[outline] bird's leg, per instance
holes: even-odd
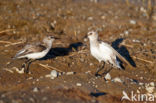
[[[108,70],[104,71],[102,74],[102,76],[108,73],[113,69],[112,66],[113,65],[110,65]]]
[[[24,71],[26,74],[29,73],[29,67],[31,63],[35,61],[34,59],[29,59],[29,61],[27,63],[27,69],[26,67]]]
[[[105,63],[106,62],[102,61],[102,65],[100,65],[101,63],[99,65],[97,70],[95,74],[95,76],[102,76],[98,74],[100,73],[99,72],[103,69],[104,69]]]
[[[25,73],[28,73],[29,72],[29,68],[30,64],[34,61],[30,59],[28,59],[27,63],[26,61],[27,66],[24,70]]]
[[[29,61],[29,59],[27,59],[22,65],[20,69],[18,70],[22,70],[24,68],[25,70],[26,66],[26,65]]]

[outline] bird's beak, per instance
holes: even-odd
[[[82,38],[87,39],[89,37],[86,35]]]
[[[56,37],[53,38],[57,40],[57,39],[61,39],[60,38]]]

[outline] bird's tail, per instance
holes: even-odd
[[[115,53],[120,60],[125,63],[131,68],[134,68],[127,60],[116,51],[114,50]]]

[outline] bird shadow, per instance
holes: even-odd
[[[124,46],[120,46],[119,48],[120,43],[125,39],[121,38],[118,38],[120,39],[116,39],[113,43],[112,41],[112,47],[116,50],[117,50],[119,54],[123,56],[133,67],[136,67],[136,65],[134,61],[131,57],[126,47]]]
[[[94,97],[97,97],[102,96],[107,94],[103,92],[101,92],[95,93],[91,92],[90,95]]]
[[[70,44],[67,48],[60,47],[52,48],[44,58],[40,59],[41,60],[45,60],[53,58],[60,56],[65,56],[69,54],[69,52],[72,52],[73,48],[76,50],[78,50],[78,47],[82,46],[84,44],[81,42],[78,42]]]

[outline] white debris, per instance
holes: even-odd
[[[79,87],[83,85],[81,83],[77,83],[76,86],[80,86]]]
[[[106,80],[111,80],[111,76],[108,72],[105,77]]]
[[[88,74],[92,72],[91,71],[87,71],[84,73]]]
[[[153,93],[155,88],[154,82],[152,82],[148,84],[145,84],[145,88],[148,93]]]
[[[140,82],[139,85],[142,86],[145,84]]]
[[[146,87],[146,91],[149,93],[153,93],[153,92],[155,88],[156,87]]]
[[[123,81],[118,77],[115,78],[111,81],[115,82],[119,82],[122,83]]]
[[[91,66],[94,64],[92,63],[88,64]]]
[[[129,35],[129,31],[127,30],[123,32],[125,33],[124,34],[127,36]]]
[[[103,15],[102,17],[101,15],[101,19],[105,19],[107,17]]]
[[[56,70],[52,70],[50,74],[51,78],[52,79],[56,78],[58,76],[58,72]]]
[[[3,69],[11,73],[15,73],[13,71],[7,68],[5,68]]]
[[[93,20],[93,17],[88,17],[89,22],[90,21]]]
[[[52,75],[48,74],[44,76],[50,78],[51,76]]]
[[[135,25],[136,23],[136,21],[135,20],[131,20],[129,21],[131,25],[132,24]]]
[[[73,75],[75,73],[73,72],[67,72],[66,75]]]
[[[33,92],[38,92],[39,90],[36,86],[33,90]]]
[[[155,87],[155,85],[153,81],[152,83],[151,81],[150,86]]]
[[[23,69],[22,67],[20,71],[19,68],[15,67],[13,67],[14,70],[20,74],[23,74],[24,72],[24,67]]]
[[[141,41],[133,39],[132,41],[137,43],[141,43],[139,42]]]

